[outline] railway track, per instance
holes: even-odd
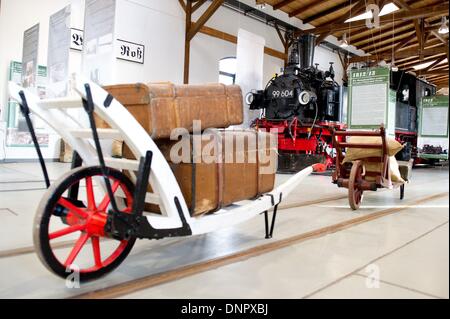
[[[331,196],[326,198],[307,201],[295,202],[289,203],[282,205],[277,210],[280,211],[292,208],[302,207],[329,202],[332,201],[346,198],[348,195],[341,195],[337,196]],[[34,246],[29,246],[13,249],[0,251],[0,259],[5,258],[10,258],[33,253],[35,252]],[[66,241],[54,244],[56,249],[61,249],[73,246],[73,241]]]
[[[367,215],[358,217],[332,225],[297,235],[284,239],[275,241],[240,251],[227,255],[181,267],[171,270],[147,276],[126,282],[69,297],[71,299],[101,299],[122,297],[135,292],[180,279],[200,273],[244,260],[274,251],[296,244],[340,231],[393,214],[398,213],[412,207],[423,204],[423,203],[448,196],[448,191],[420,198],[402,206],[380,210]]]

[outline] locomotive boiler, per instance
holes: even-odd
[[[295,172],[314,163],[320,162],[332,167],[334,157],[332,145],[332,128],[342,129],[346,126],[341,122],[342,98],[341,88],[335,80],[335,74],[332,61],[327,71],[320,71],[317,64],[313,65],[315,46],[315,36],[307,34],[296,39],[290,49],[288,63],[282,74],[274,76],[267,84],[264,90],[252,91],[246,95],[246,102],[252,110],[261,110],[261,115],[252,125],[278,134],[279,161],[278,172]]]

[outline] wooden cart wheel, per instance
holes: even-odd
[[[361,183],[363,180],[363,166],[362,161],[358,160],[353,163],[350,174],[348,188],[348,197],[350,206],[353,210],[357,210],[360,206],[363,196],[363,191],[360,187]]]
[[[72,272],[79,272],[80,282],[98,278],[108,273],[120,265],[134,245],[136,238],[132,238],[128,240],[115,240],[108,237],[104,230],[108,217],[110,205],[109,195],[104,194],[100,197],[95,192],[94,178],[99,180],[103,179],[101,167],[96,166],[91,167],[82,167],[69,171],[64,175],[49,188],[40,202],[35,219],[33,232],[35,248],[39,258],[50,271],[63,278],[67,278]],[[130,213],[133,201],[134,185],[122,172],[107,167],[107,176],[110,180],[113,193],[121,192],[124,196],[118,204],[124,207],[119,207],[122,211]],[[72,186],[82,184],[85,194],[77,194],[75,199],[70,197],[70,190]]]

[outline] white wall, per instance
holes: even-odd
[[[121,22],[116,27],[116,38],[139,43],[145,44],[145,65],[117,60],[117,78],[113,82],[120,83],[131,82],[170,81],[181,84],[183,78],[184,44],[184,13],[177,0],[119,0],[118,16]],[[3,0],[0,13],[0,43],[5,44],[0,51],[0,104],[2,111],[2,118],[5,119],[5,107],[7,99],[7,83],[8,67],[11,60],[20,60],[22,53],[22,40],[24,30],[39,22],[40,30],[39,64],[46,64],[48,35],[48,22],[49,16],[68,4],[78,0]],[[236,55],[236,45],[207,35],[197,34],[191,44],[190,83],[218,82],[218,63],[221,58]],[[283,52],[282,45],[275,30],[271,27],[222,6],[205,25],[235,35],[241,28],[266,38],[266,46]],[[340,83],[343,71],[337,55],[325,48],[317,47],[315,61],[320,64],[320,69],[327,69],[329,60],[335,62],[336,78]],[[283,64],[282,60],[265,55],[264,68],[264,82],[268,81],[274,74],[279,72]],[[270,7],[270,13],[297,26],[304,27],[298,19],[286,18],[284,13],[272,11]],[[196,20],[206,5],[192,17]],[[254,1],[244,0],[250,4]]]

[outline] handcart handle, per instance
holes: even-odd
[[[94,104],[90,86],[87,82],[84,86],[86,93],[86,98],[83,98],[82,103],[83,101],[83,106],[88,116],[97,153],[102,173],[112,208],[114,212],[119,212],[116,201],[115,200],[110,181],[108,177],[106,165],[104,159],[102,150],[98,134],[94,117]]]
[[[141,216],[144,209],[145,199],[147,191],[148,183],[153,155],[152,151],[147,151],[145,157],[142,157],[140,161],[138,173],[137,177],[136,186],[132,208],[132,213],[137,216]]]
[[[48,173],[46,166],[35,132],[32,122],[30,118],[30,112],[28,104],[25,95],[24,91],[20,90],[19,93],[20,99],[21,97],[20,109],[26,121],[27,126],[29,130],[35,148],[37,153],[41,168],[43,173],[46,186],[48,189],[50,186],[50,181]]]

